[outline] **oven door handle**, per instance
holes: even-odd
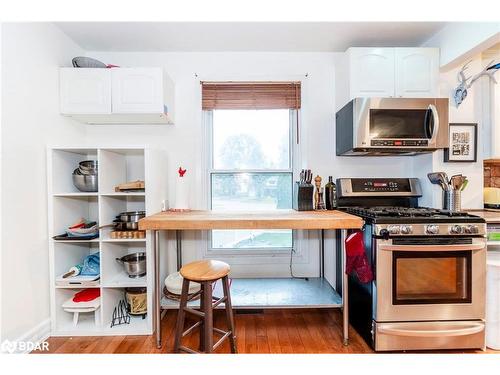
[[[386,323],[377,325],[377,331],[380,333],[395,336],[420,337],[442,337],[461,336],[465,336],[474,334],[482,332],[484,329],[484,323],[469,323],[460,328],[446,329],[408,329],[402,328],[395,326]]]
[[[438,252],[447,251],[477,251],[485,249],[486,243],[482,243],[480,244],[471,244],[449,245],[393,245],[385,245],[385,244],[378,246],[379,249],[385,251],[434,251]]]

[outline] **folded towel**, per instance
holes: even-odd
[[[350,275],[355,274],[361,283],[366,283],[373,281],[373,275],[370,264],[366,255],[363,239],[363,231],[358,230],[348,236],[345,241],[346,251],[346,274]]]

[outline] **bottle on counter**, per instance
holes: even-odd
[[[336,190],[336,186],[333,180],[332,176],[329,176],[328,182],[325,186],[325,193],[324,198],[325,202],[325,206],[327,210],[333,210],[337,208]]]

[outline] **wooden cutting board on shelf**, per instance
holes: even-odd
[[[115,192],[122,192],[133,191],[144,190],[145,188],[145,182],[141,180],[137,180],[137,181],[128,182],[120,184],[119,185],[115,187]]]
[[[114,231],[110,232],[110,237],[113,239],[144,239],[145,237],[145,231],[137,230],[133,231]]]

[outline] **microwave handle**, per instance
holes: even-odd
[[[424,122],[425,120],[426,133],[429,138],[431,142],[433,142],[437,136],[439,128],[439,117],[437,109],[434,104],[430,104],[426,112]],[[432,122],[433,126],[431,128],[431,124]],[[432,119],[433,121],[430,120]]]

